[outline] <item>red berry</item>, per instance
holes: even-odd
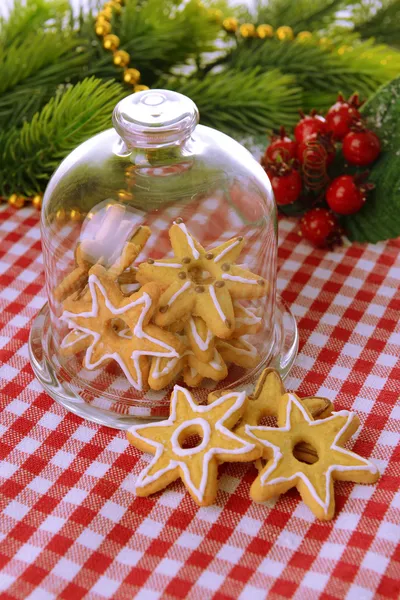
[[[330,208],[337,213],[343,215],[349,215],[358,212],[362,207],[365,201],[365,192],[357,186],[357,184],[353,176],[347,175],[342,175],[333,180],[329,186],[326,193],[326,199]]]
[[[324,162],[325,165],[330,165],[336,157],[336,151],[330,135],[318,132],[312,134],[305,140],[298,145],[297,152],[297,158],[301,164],[307,163],[312,165]]]
[[[322,133],[326,132],[326,122],[324,118],[320,115],[316,114],[313,110],[310,115],[305,116],[301,113],[302,118],[296,126],[294,130],[294,134],[297,142],[300,143],[304,141],[309,138],[312,134],[320,132]]]
[[[381,148],[380,141],[377,135],[368,129],[351,131],[344,137],[342,151],[345,159],[351,164],[362,166],[367,166],[376,160],[380,153]]]
[[[337,102],[330,108],[327,114],[326,119],[327,130],[332,132],[334,139],[338,140],[342,140],[349,131],[351,126],[354,121],[358,121],[361,117],[358,108],[361,104],[356,93],[346,102],[340,94],[339,94]]]
[[[302,181],[300,173],[296,170],[284,164],[276,163],[269,166],[267,173],[270,179],[275,198],[277,205],[283,206],[294,203],[298,198],[302,189]]]
[[[265,155],[267,162],[275,162],[279,156],[284,162],[288,162],[290,159],[294,159],[296,156],[297,143],[290,138],[290,137],[286,135],[285,129],[281,126],[280,132],[278,136],[273,136],[269,145],[266,150]]]
[[[339,225],[335,217],[328,209],[317,207],[307,212],[300,220],[300,230],[303,237],[318,247],[329,247],[331,246],[340,239]]]

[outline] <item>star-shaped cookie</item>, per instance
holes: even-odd
[[[305,406],[295,394],[289,392],[280,400],[278,412],[278,427],[271,427],[246,425],[245,429],[250,438],[263,444],[268,462],[251,486],[250,494],[253,500],[262,502],[296,487],[300,493],[303,500],[320,520],[330,520],[334,515],[335,504],[333,484],[334,480],[352,481],[362,483],[374,483],[379,476],[377,468],[369,461],[342,447],[359,427],[359,421],[355,413],[340,411],[324,419],[314,420]],[[317,452],[318,460],[312,464],[307,464],[297,459],[294,452],[295,446],[304,441],[313,446]]]
[[[235,432],[246,439],[246,425],[256,426],[261,424],[262,420],[266,417],[277,417],[280,403],[286,391],[279,373],[274,368],[265,368],[259,378],[255,387],[254,393],[248,397],[245,410],[241,420],[235,428]],[[323,418],[331,414],[333,408],[331,403],[328,399],[321,397],[307,397],[300,400],[314,418]],[[317,457],[314,448],[305,441],[297,445],[296,450],[296,456],[307,462],[311,463],[315,461]],[[219,391],[209,394],[209,401],[213,401],[222,394],[226,393],[226,391]]]
[[[101,222],[93,237],[85,238],[78,242],[74,253],[75,267],[58,285],[53,291],[55,300],[61,302],[76,291],[82,292],[87,284],[89,272],[94,264],[100,264],[106,268],[110,278],[115,279],[124,276],[120,283],[127,284],[136,284],[135,271],[128,269],[143,249],[151,233],[147,226],[134,226],[124,218],[126,208],[118,204],[111,204],[106,210]],[[128,240],[124,244],[119,254],[107,256],[110,251],[110,238],[119,242],[113,245],[118,248],[118,243],[128,235]],[[105,248],[109,248],[106,253]]]
[[[181,350],[180,341],[171,333],[163,330],[149,322],[156,307],[159,296],[159,290],[157,284],[147,284],[138,292],[127,297],[123,295],[114,281],[108,277],[107,272],[102,266],[96,265],[90,271],[88,282],[90,299],[78,301],[71,297],[64,301],[64,311],[61,318],[72,330],[61,343],[61,351],[65,350],[66,355],[85,349],[84,367],[92,371],[112,359],[118,363],[131,385],[138,391],[144,390],[147,386],[149,367],[149,357],[178,357]],[[116,325],[122,322],[126,325],[130,335],[121,335]]]
[[[268,291],[267,280],[235,264],[244,246],[244,237],[239,237],[231,239],[215,248],[205,250],[190,233],[181,219],[177,219],[170,229],[169,234],[174,254],[172,258],[157,260],[150,259],[139,266],[137,278],[140,283],[155,281],[165,290],[159,301],[159,308],[155,316],[155,323],[161,326],[167,326],[189,315],[202,317],[213,334],[221,338],[230,338],[235,328],[235,320],[233,299],[248,298],[256,298],[266,295]]]
[[[172,393],[169,419],[151,424],[137,425],[130,428],[127,432],[128,441],[141,450],[155,455],[153,460],[140,474],[136,483],[136,493],[140,496],[147,496],[160,490],[180,477],[197,505],[205,506],[212,504],[217,493],[217,472],[219,464],[225,462],[240,462],[254,460],[260,453],[256,445],[246,441],[230,431],[244,411],[245,393],[232,392],[217,400],[212,405],[200,406],[195,403],[189,391],[176,385]],[[185,447],[185,442],[197,435],[197,444],[192,447]]]

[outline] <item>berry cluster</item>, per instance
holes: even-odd
[[[300,233],[306,239],[320,247],[328,247],[340,241],[342,231],[339,221],[341,216],[354,214],[360,210],[366,201],[367,192],[373,188],[373,184],[365,182],[369,172],[359,172],[365,167],[369,166],[378,158],[381,149],[380,140],[375,133],[367,129],[359,111],[361,103],[356,93],[347,101],[339,94],[337,101],[329,110],[325,117],[313,111],[307,116],[300,112],[301,118],[294,129],[294,139],[288,136],[283,128],[271,140],[261,161],[270,179],[278,207],[287,214],[296,214],[303,213],[300,223]],[[287,210],[292,205],[292,212]]]

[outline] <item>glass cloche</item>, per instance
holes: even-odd
[[[31,360],[35,373],[47,392],[66,408],[83,417],[110,426],[126,428],[138,419],[164,417],[168,412],[170,390],[177,380],[192,389],[199,402],[212,390],[250,386],[265,365],[275,366],[285,377],[297,353],[297,333],[295,321],[276,295],[277,243],[277,214],[270,183],[263,169],[240,144],[220,132],[198,124],[198,110],[190,98],[165,90],[147,90],[124,98],[114,109],[113,127],[82,144],[65,159],[54,174],[44,195],[41,226],[48,301],[33,325],[30,338]]]

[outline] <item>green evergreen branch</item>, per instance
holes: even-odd
[[[400,45],[400,0],[383,0],[378,6],[374,3],[361,2],[359,6],[356,6],[353,12],[353,19],[355,24],[354,31],[360,35],[363,39],[372,37],[378,42],[385,43],[399,47]]]
[[[38,32],[39,29],[48,28],[50,22],[52,27],[60,27],[61,22],[69,10],[69,5],[68,0],[27,0],[24,2],[21,0],[14,0],[11,12],[7,18],[0,18],[0,47],[7,48],[13,44],[17,39],[22,40],[28,37],[32,37],[32,32]]]
[[[335,46],[331,49],[325,49],[314,43],[284,42],[274,39],[264,41],[254,40],[245,40],[226,58],[230,67],[241,70],[258,66],[267,69],[278,68],[281,72],[292,76],[296,82],[304,91],[304,108],[308,110],[310,98],[313,107],[327,109],[340,91],[348,95],[356,91],[366,97],[384,82],[393,78],[400,69],[400,54],[387,46],[374,46],[371,41],[361,43],[353,40],[351,46]]]
[[[303,30],[312,31],[318,30],[326,27],[335,20],[337,11],[345,6],[350,4],[349,0],[312,0],[312,3],[308,0],[270,0],[266,3],[262,2],[258,3],[257,20],[258,23],[269,23],[275,28],[284,25],[292,27],[296,34]]]
[[[295,123],[301,103],[301,89],[295,86],[293,78],[282,74],[276,70],[264,73],[257,69],[245,71],[235,71],[231,70],[216,74],[209,74],[200,80],[196,78],[181,78],[169,79],[166,83],[169,88],[189,96],[198,106],[202,123],[235,135],[262,132],[270,130],[280,124],[291,126]]]
[[[63,158],[85,140],[110,126],[112,110],[117,102],[126,94],[126,90],[116,83],[102,82],[95,78],[89,78],[54,96],[30,122],[23,125],[20,129],[16,127],[0,134],[0,153],[2,169],[7,173],[7,178],[2,178],[0,183],[1,195],[7,195],[11,190],[18,193],[33,194],[40,190]]]

